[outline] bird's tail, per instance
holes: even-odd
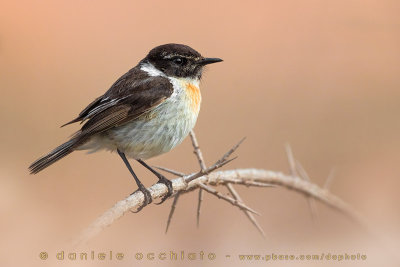
[[[34,162],[29,166],[29,169],[31,174],[35,174],[41,171],[52,164],[64,157],[73,152],[78,142],[78,138],[72,138],[72,139],[59,146],[52,151],[46,155],[40,158]]]

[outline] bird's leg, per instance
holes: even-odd
[[[141,159],[137,159],[138,162],[153,173],[153,174],[157,176],[159,180],[158,183],[162,183],[167,186],[168,190],[168,192],[162,199],[160,203],[156,203],[158,204],[160,204],[162,203],[171,196],[173,192],[172,184],[173,183],[164,176],[152,168],[148,165],[142,160]]]
[[[144,194],[144,202],[142,206],[140,206],[136,212],[140,211],[141,209],[152,202],[152,198],[150,193],[146,188],[141,182],[138,178],[136,174],[135,174],[126,157],[125,154],[118,149],[116,150],[124,162],[126,166],[134,178],[140,191]]]

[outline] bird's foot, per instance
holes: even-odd
[[[161,175],[158,176],[159,180],[158,183],[161,183],[167,186],[168,190],[167,194],[166,195],[162,197],[161,202],[155,204],[159,205],[161,204],[171,196],[173,192],[172,182],[165,177]]]
[[[143,204],[138,207],[136,211],[130,211],[133,213],[137,213],[143,209],[146,206],[152,202],[152,199],[150,191],[146,189],[143,185],[142,185],[138,187],[140,188],[131,194],[131,195],[138,191],[141,191],[143,193],[144,197],[144,199]]]

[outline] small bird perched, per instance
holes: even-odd
[[[159,178],[158,182],[166,185],[169,193],[163,197],[162,202],[172,194],[172,182],[142,161],[169,151],[182,142],[193,128],[196,122],[200,108],[201,98],[199,85],[204,65],[223,61],[218,58],[206,58],[190,47],[182,44],[166,44],[153,48],[140,63],[118,79],[105,94],[97,98],[82,111],[78,117],[62,126],[77,122],[85,122],[80,130],[73,135],[71,139],[53,150],[30,165],[29,169],[32,174],[37,173],[76,150],[88,150],[92,152],[104,149],[117,152],[134,178],[140,191],[144,194],[144,203],[142,207],[152,202],[150,193],[139,180],[128,162],[127,157],[133,158]]]

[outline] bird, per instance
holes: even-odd
[[[82,126],[69,140],[35,161],[29,167],[30,174],[36,174],[76,150],[86,150],[93,152],[104,150],[118,153],[134,179],[138,187],[144,196],[144,201],[139,210],[152,201],[151,194],[137,177],[127,158],[132,158],[142,165],[158,178],[158,182],[167,185],[168,193],[164,196],[159,204],[163,202],[173,193],[172,182],[147,164],[145,160],[170,151],[184,140],[194,127],[198,117],[201,103],[200,82],[205,65],[224,61],[219,58],[210,58],[204,57],[194,49],[184,44],[169,43],[152,48],[145,58],[118,79],[104,94],[97,98],[81,111],[77,117],[61,127],[74,123],[81,122]]]

